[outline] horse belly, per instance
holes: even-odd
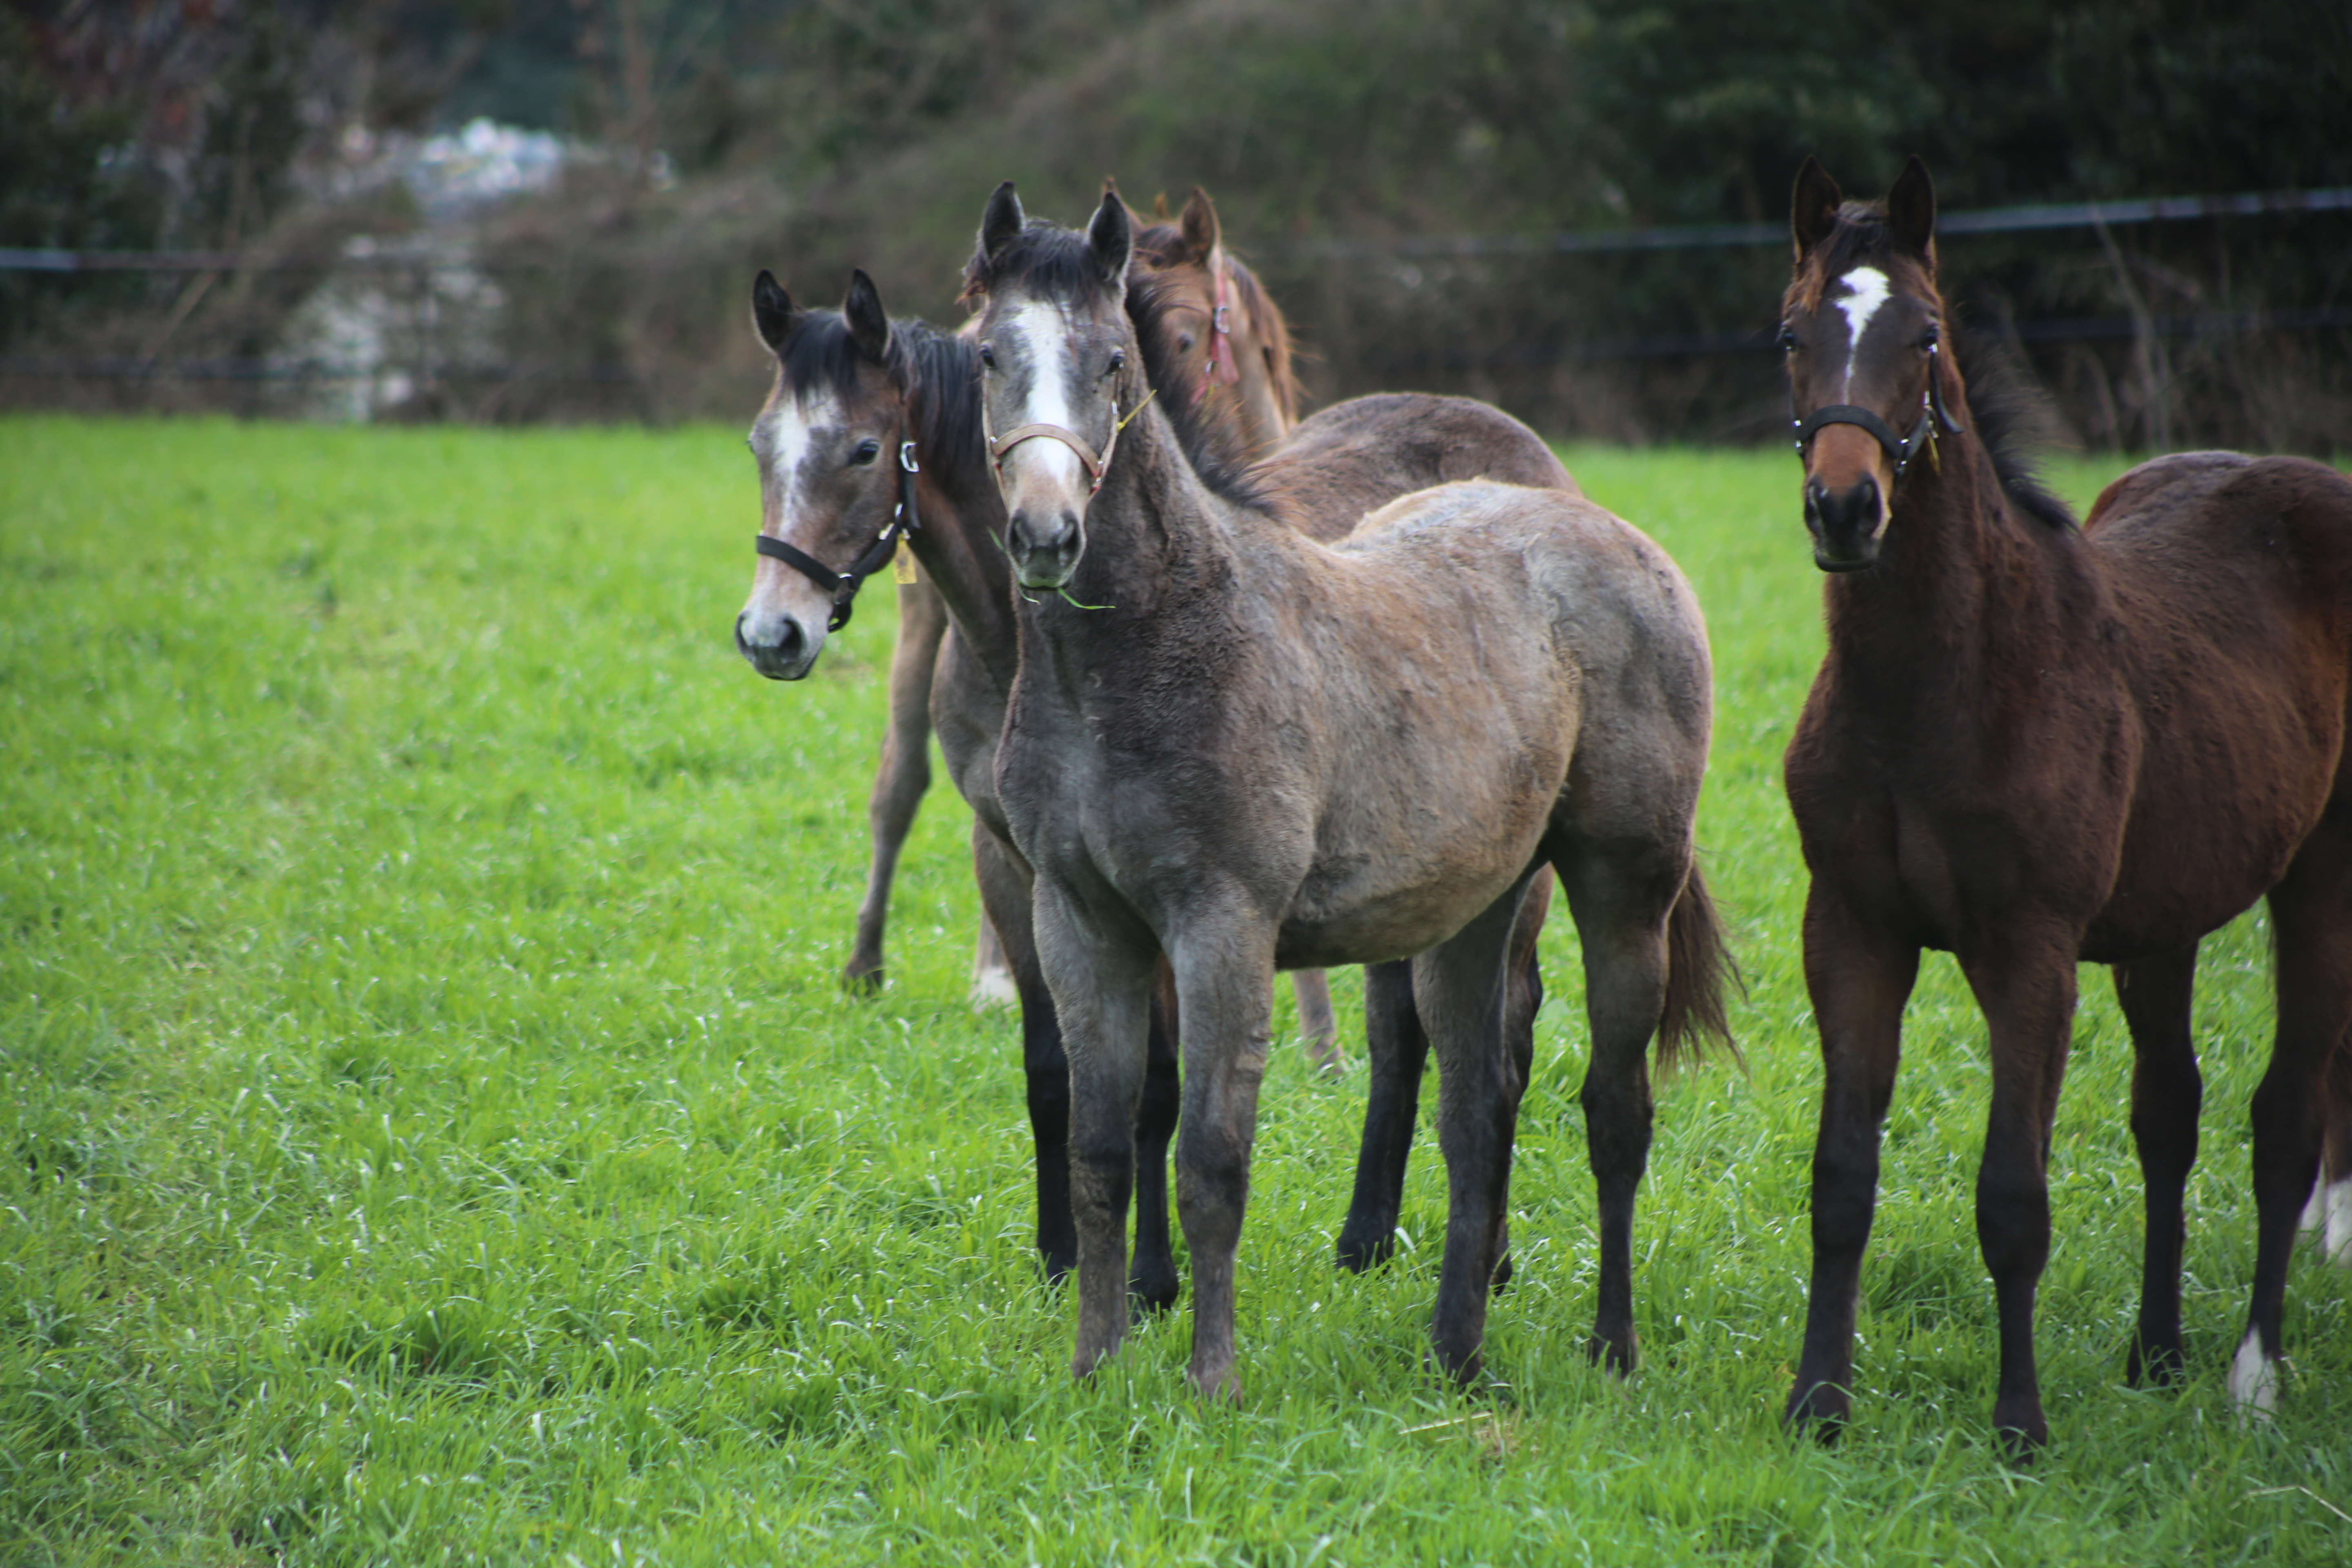
[[[1410,956],[1444,941],[1506,891],[1534,859],[1562,793],[1565,756],[1528,759],[1529,769],[1484,781],[1488,787],[1433,797],[1381,793],[1370,805],[1323,821],[1315,857],[1282,919],[1277,938],[1277,963],[1284,967],[1324,967]]]

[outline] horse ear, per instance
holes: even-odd
[[[1153,219],[1158,222],[1167,222],[1171,216],[1165,193],[1155,193],[1153,206]]]
[[[1103,282],[1123,289],[1132,253],[1133,234],[1125,205],[1114,191],[1106,195],[1088,227],[1087,239]]]
[[[886,362],[891,337],[891,325],[874,283],[862,269],[854,269],[844,307],[844,317],[853,344],[868,359],[878,363]]]
[[[771,352],[781,353],[797,323],[800,312],[796,311],[787,293],[769,270],[762,268],[755,279],[752,293],[753,319],[756,331],[763,343]]]
[[[1936,201],[1932,179],[1923,161],[1914,153],[1889,191],[1886,201],[1890,227],[1899,245],[1933,266]]]
[[[1001,184],[992,195],[984,211],[980,235],[981,253],[990,261],[994,261],[1005,247],[1020,235],[1025,224],[1025,216],[1015,194],[1014,183],[1009,180]]]
[[[1791,226],[1796,259],[1800,262],[1831,233],[1843,195],[1839,186],[1813,156],[1809,155],[1799,172],[1792,193]]]
[[[1182,210],[1180,224],[1189,258],[1197,264],[1206,265],[1216,252],[1221,237],[1221,228],[1213,205],[1203,190],[1195,185]]]

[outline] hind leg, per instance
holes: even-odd
[[[2116,990],[2136,1048],[2131,1121],[2143,1173],[2146,1213],[2142,1299],[2126,1370],[2129,1382],[2176,1382],[2183,1368],[2180,1310],[2180,1276],[2185,1232],[2182,1194],[2196,1156],[2202,1087],[2189,1027],[2196,952],[2193,942],[2183,950],[2112,966]]]
[[[1350,1206],[1337,1247],[1339,1266],[1358,1273],[1386,1261],[1393,1251],[1402,1186],[1417,1118],[1418,1096],[1431,1043],[1414,1005],[1411,960],[1366,965],[1364,989],[1369,1072],[1367,1106]]]
[[[2338,1041],[2328,1079],[2328,1112],[2320,1173],[2302,1217],[2302,1227],[2315,1231],[2324,1255],[2338,1268],[2352,1268],[2352,1037]]]
[[[986,919],[1013,935],[1006,945],[1020,998],[1024,1066],[1035,1163],[1036,1243],[1047,1278],[1058,1280],[1077,1264],[1077,1238],[1072,1217],[1069,1187],[1069,1068],[1055,1006],[1039,962],[1032,934],[1032,887],[1028,868],[975,819],[972,831],[974,866]]]
[[[1586,1117],[1589,1163],[1596,1183],[1600,1254],[1598,1304],[1588,1354],[1614,1372],[1629,1374],[1638,1365],[1639,1349],[1633,1311],[1632,1242],[1637,1194],[1651,1143],[1654,1109],[1648,1069],[1648,1048],[1664,1014],[1668,968],[1667,920],[1689,867],[1658,841],[1580,843],[1553,859],[1579,931],[1586,982],[1591,1056],[1579,1098]]]
[[[1302,1046],[1311,1068],[1332,1076],[1345,1071],[1349,1063],[1339,1047],[1337,1026],[1327,973],[1321,970],[1295,970],[1291,975]]]
[[[1526,1083],[1516,1057],[1503,1038],[1503,1018],[1510,936],[1524,881],[1447,941],[1413,961],[1412,986],[1420,1017],[1438,1055],[1440,1073],[1439,1137],[1447,1169],[1449,1199],[1446,1238],[1431,1332],[1433,1356],[1440,1370],[1465,1384],[1480,1372],[1486,1315],[1507,1212],[1508,1181],[1517,1111]]]
[[[929,700],[936,660],[948,626],[943,602],[928,584],[900,585],[898,593],[900,616],[889,680],[889,720],[869,804],[871,847],[867,883],[857,916],[853,952],[844,970],[844,984],[855,992],[873,993],[882,984],[884,935],[889,895],[898,860],[929,778]]]
[[[1365,1002],[1369,1067],[1366,1116],[1351,1203],[1337,1248],[1339,1266],[1358,1273],[1384,1262],[1393,1254],[1402,1187],[1416,1125],[1418,1096],[1431,1043],[1415,1007],[1411,960],[1366,966]],[[1534,1021],[1544,997],[1537,946],[1555,881],[1548,866],[1539,868],[1524,895],[1512,936],[1503,1023],[1504,1037],[1523,1087],[1531,1070]],[[1494,1285],[1499,1290],[1511,1276],[1507,1214],[1497,1214]]]
[[[2242,1413],[2267,1414],[2276,1401],[2286,1274],[2298,1216],[2318,1177],[2327,1129],[2332,1068],[2352,1012],[2352,818],[2333,812],[2305,841],[2287,874],[2270,894],[2276,952],[2277,1030],[2272,1059],[2252,1100],[2253,1181],[2258,1215],[2257,1257],[2246,1331],[2230,1370],[2229,1389]]]

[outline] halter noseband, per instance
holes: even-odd
[[[1793,446],[1801,458],[1810,438],[1822,428],[1834,423],[1859,426],[1874,438],[1889,457],[1899,480],[1911,459],[1925,449],[1932,468],[1937,466],[1935,432],[1939,425],[1945,432],[1959,436],[1965,430],[1948,413],[1941,397],[1936,344],[1927,348],[1929,359],[1927,384],[1923,395],[1919,418],[1906,436],[1899,437],[1884,418],[1867,408],[1843,404],[1822,405],[1801,420],[1792,418]]]
[[[1098,457],[1082,437],[1062,426],[1041,422],[1024,425],[999,437],[994,435],[988,416],[985,394],[982,399],[982,431],[994,477],[1002,489],[1003,464],[1007,454],[1015,447],[1030,439],[1044,437],[1059,440],[1077,456],[1090,478],[1089,499],[1101,489],[1122,428],[1142,406],[1141,403],[1125,417],[1118,416],[1116,389],[1108,397],[1112,419],[1112,431]]]
[[[827,631],[837,631],[850,622],[855,596],[864,581],[889,563],[903,537],[919,531],[916,489],[919,468],[913,440],[903,440],[898,447],[898,500],[890,521],[846,571],[836,573],[783,540],[761,532],[754,537],[757,554],[775,559],[798,571],[833,596]]]

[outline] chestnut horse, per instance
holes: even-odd
[[[1125,1211],[1136,1179],[1135,1118],[1150,1074],[1149,1002],[1161,962],[1172,966],[1183,1073],[1177,1190],[1193,1275],[1192,1384],[1211,1397],[1234,1394],[1236,1257],[1277,969],[1412,958],[1412,1000],[1441,1065],[1439,1130],[1451,1199],[1432,1350],[1444,1373],[1466,1380],[1480,1368],[1487,1294],[1502,1258],[1511,1148],[1527,1063],[1506,1038],[1510,948],[1538,870],[1556,870],[1582,937],[1593,1051],[1583,1091],[1603,1240],[1594,1354],[1632,1366],[1631,1221],[1653,1119],[1646,1057],[1722,1029],[1722,936],[1693,860],[1692,825],[1711,721],[1708,653],[1696,603],[1671,561],[1629,525],[1563,489],[1452,483],[1395,500],[1329,548],[1294,527],[1269,489],[1234,471],[1183,400],[1149,397],[1126,286],[1133,237],[1125,207],[1107,196],[1085,236],[1026,219],[1008,183],[989,202],[967,281],[982,300],[982,398],[1018,583],[1019,658],[995,764],[998,804],[1034,878],[1034,944],[1068,1042],[1071,1192],[1078,1237],[1077,1374],[1116,1352],[1128,1328]]]
[[[982,444],[977,344],[917,321],[891,320],[865,274],[856,274],[841,311],[799,309],[767,273],[753,287],[754,326],[779,363],[772,389],[751,437],[762,471],[761,563],[736,630],[740,649],[762,675],[797,680],[812,669],[839,605],[904,536],[951,620],[931,689],[932,716],[951,779],[973,808],[975,867],[990,923],[1003,934],[1020,1005],[1037,1188],[1037,1243],[1049,1275],[1066,1273],[1076,1258],[1066,1151],[1069,1075],[1054,1005],[1034,957],[1028,868],[1013,847],[995,789],[995,752],[1018,657],[1012,579],[1002,541],[1005,515]],[[1389,395],[1345,404],[1307,421],[1265,471],[1296,499],[1295,521],[1337,537],[1368,509],[1435,482],[1480,474],[1573,492],[1573,482],[1538,437],[1496,410],[1459,399]],[[1428,1047],[1402,964],[1367,973],[1366,1009],[1371,1068],[1361,1163],[1338,1254],[1343,1266],[1360,1269],[1389,1255]],[[1141,1164],[1134,1294],[1147,1304],[1172,1302],[1178,1289],[1166,1220],[1164,1150],[1177,1116],[1175,1060],[1164,1029],[1156,1029],[1150,1086],[1137,1117]],[[1186,386],[1184,286],[1171,273],[1139,268],[1129,286],[1154,385]],[[1549,884],[1538,889],[1514,951],[1506,1026],[1518,1058],[1530,1054],[1538,988],[1533,947]],[[1223,426],[1225,410],[1210,405],[1200,416]]]
[[[2352,1019],[2352,787],[2342,744],[2352,683],[2352,481],[2315,462],[2206,452],[2156,459],[2109,485],[2080,528],[2001,444],[2002,408],[1970,401],[1958,363],[1941,350],[1931,180],[1914,158],[1881,203],[1854,203],[1810,159],[1794,189],[1795,269],[1782,325],[1814,560],[1824,572],[1828,650],[1786,757],[1786,784],[1810,873],[1803,957],[1826,1069],[1812,1185],[1813,1263],[1805,1342],[1787,1415],[1833,1433],[1848,1414],[1859,1272],[1874,1205],[1879,1132],[1897,1071],[1899,1023],[1923,948],[1953,952],[1987,1018],[1993,1083],[1977,1195],[1978,1235],[1998,1302],[2000,1366],[1993,1422],[2013,1451],[2047,1440],[2033,1356],[2033,1301],[2051,1241],[2045,1166],[2076,997],[2077,962],[2108,963],[2137,1052],[2131,1119],[2146,1183],[2145,1278],[2128,1375],[2168,1380],[2179,1374],[2183,1186],[2196,1151],[2201,1086],[2189,1028],[2199,940],[2267,895],[2276,946],[2277,1037],[2252,1111],[2258,1248],[2249,1319],[2228,1383],[2242,1409],[2268,1410],[2276,1396],[2285,1274],[2297,1220],[2319,1163],[2330,1064]]]
[[[1167,310],[1169,383],[1232,423],[1244,449],[1255,456],[1270,451],[1297,424],[1298,395],[1286,321],[1250,270],[1225,248],[1213,203],[1196,186],[1175,222],[1155,222],[1138,228],[1137,260],[1156,274]],[[889,721],[869,802],[870,866],[843,980],[855,992],[872,992],[882,984],[887,903],[896,868],[921,798],[929,788],[929,703],[934,668],[950,620],[938,591],[902,558],[898,596],[899,618],[890,675]],[[1328,983],[1319,970],[1294,975],[1301,1039],[1311,1063],[1328,1071],[1342,1068]],[[1018,1000],[994,928],[983,918],[974,962],[973,997],[982,1004]]]

